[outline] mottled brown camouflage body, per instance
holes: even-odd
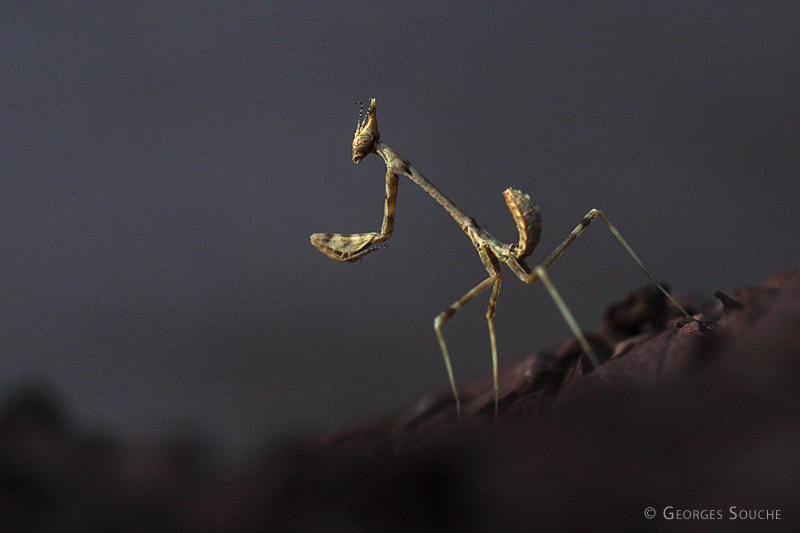
[[[691,318],[654,278],[615,228],[600,210],[593,209],[551,255],[539,266],[531,268],[523,260],[533,252],[540,239],[542,221],[538,206],[519,190],[508,188],[503,194],[520,235],[516,244],[504,244],[483,229],[386,143],[381,141],[377,125],[376,102],[372,99],[367,115],[362,118],[360,113],[352,145],[352,161],[358,163],[371,152],[382,156],[387,168],[384,218],[380,233],[341,234],[319,233],[311,235],[311,243],[328,256],[339,261],[352,262],[383,246],[372,246],[389,239],[394,228],[394,215],[399,175],[404,174],[422,188],[446,210],[472,241],[489,276],[435,318],[434,327],[444,359],[456,405],[456,411],[460,417],[460,401],[446,344],[441,329],[444,322],[475,297],[491,286],[492,290],[486,314],[491,344],[496,417],[499,391],[497,352],[493,318],[501,281],[500,263],[504,263],[525,283],[541,280],[590,361],[596,368],[600,364],[595,354],[560,295],[549,279],[545,271],[593,220],[599,217],[642,269],[653,284],[661,290],[685,316]]]

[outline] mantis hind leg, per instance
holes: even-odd
[[[614,237],[618,240],[625,250],[639,267],[654,286],[658,288],[687,319],[692,319],[692,317],[669,293],[656,279],[650,271],[645,266],[638,256],[603,212],[597,209],[591,209],[583,218],[581,222],[570,234],[553,252],[540,266],[542,270],[548,269],[561,255],[570,244],[593,222],[598,218],[602,220]],[[523,278],[523,281],[530,282]],[[536,275],[531,278],[535,279]]]
[[[581,222],[542,264],[532,269],[525,267],[523,262],[512,259],[505,262],[524,283],[531,283],[537,279],[541,280],[583,350],[595,368],[599,367],[599,360],[586,339],[569,309],[546,273],[548,269],[592,222],[599,218],[603,221],[609,230],[644,273],[653,285],[659,289],[675,306],[685,317],[692,319],[692,317],[669,293],[655,278],[642,262],[609,219],[599,209],[591,209],[583,218]]]

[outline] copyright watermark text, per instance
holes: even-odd
[[[780,509],[748,509],[732,506],[725,510],[719,509],[682,509],[668,506],[663,508],[660,514],[666,520],[778,520],[782,518]],[[644,511],[645,518],[652,519],[659,514],[656,509],[652,507],[648,507]]]

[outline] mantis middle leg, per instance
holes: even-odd
[[[457,389],[448,350],[441,329],[442,324],[455,314],[461,308],[491,285],[493,288],[486,314],[489,331],[492,357],[493,385],[495,400],[495,422],[498,417],[499,392],[498,361],[495,331],[493,321],[495,307],[501,283],[501,275],[499,265],[495,256],[485,248],[478,248],[479,254],[490,276],[468,292],[460,299],[438,315],[434,320],[434,327],[444,359],[449,379],[456,404],[457,417],[461,419],[461,411],[460,396]]]

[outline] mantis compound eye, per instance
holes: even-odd
[[[359,163],[371,150],[374,143],[374,138],[370,135],[361,134],[355,136],[352,143],[352,159],[354,163]]]

